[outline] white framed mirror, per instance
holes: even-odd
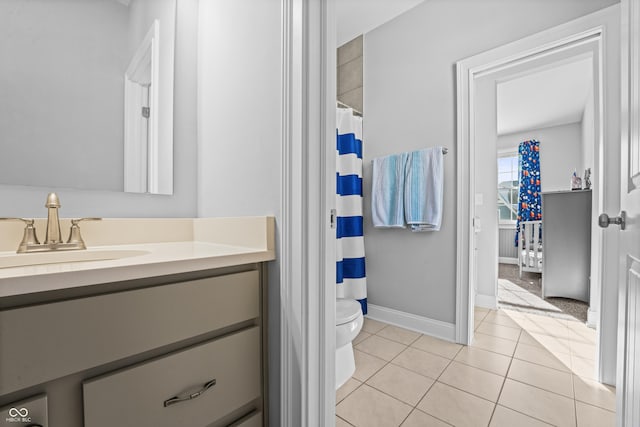
[[[0,184],[159,194],[173,194],[173,103],[176,0],[3,0],[0,4],[0,91]],[[137,127],[137,148],[132,148],[132,129]],[[136,105],[131,90],[135,84],[138,88]],[[132,113],[134,108],[140,119],[134,122]],[[148,101],[142,105],[143,93]]]

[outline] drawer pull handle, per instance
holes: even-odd
[[[166,407],[182,402],[188,401],[197,398],[203,394],[212,387],[216,385],[216,379],[212,379],[212,380],[204,384],[200,390],[193,393],[187,394],[180,396],[175,396],[171,398],[164,401],[164,407]]]

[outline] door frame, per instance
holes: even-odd
[[[599,47],[599,100],[595,109],[601,125],[596,134],[596,149],[599,154],[598,167],[601,172],[607,163],[605,156],[615,155],[604,150],[604,140],[615,141],[619,129],[615,129],[610,116],[612,98],[606,84],[608,71],[615,39],[611,33],[607,33],[607,27],[615,27],[614,20],[619,20],[619,6],[616,5],[517,41],[460,61],[457,65],[457,178],[458,182],[457,205],[457,240],[456,315],[456,342],[469,345],[473,337],[474,296],[475,278],[474,250],[475,246],[474,221],[475,191],[474,175],[475,143],[474,121],[475,78],[587,42],[597,40]],[[600,314],[599,343],[603,341],[604,330],[611,334],[616,330],[615,313],[610,313],[612,304],[605,305],[604,286],[600,286]],[[610,374],[612,363],[615,368],[615,352],[600,346],[597,363],[599,380],[610,383],[615,382],[615,375]],[[610,257],[604,257],[604,250],[618,245],[605,234],[601,234],[601,244],[598,253],[600,268],[600,284],[616,267]],[[600,211],[612,203],[605,199],[606,177],[601,173],[599,197],[596,202]]]
[[[281,204],[280,323],[280,425],[286,427],[330,427],[335,425],[335,313],[336,283],[335,230],[331,228],[330,213],[335,207],[335,140],[336,46],[334,0],[281,0],[282,80],[282,149]],[[329,172],[332,161],[334,173]]]

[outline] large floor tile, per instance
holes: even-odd
[[[496,324],[510,327],[519,328],[523,318],[521,314],[516,312],[503,310],[493,311],[484,318],[484,322]]]
[[[454,343],[437,338],[425,335],[421,335],[419,339],[415,341],[411,346],[452,360],[462,347],[462,345]]]
[[[402,328],[390,325],[384,328],[377,333],[377,335],[382,337],[405,345],[409,345],[419,338],[421,334],[417,332],[412,331]]]
[[[556,393],[561,394],[573,399],[573,390],[572,373],[561,371],[536,364],[524,361],[518,359],[514,359],[509,370],[508,377],[509,378]]]
[[[374,334],[378,332],[387,326],[389,326],[387,324],[367,317],[365,317],[364,320],[363,328],[362,330],[371,334]]]
[[[416,409],[414,409],[409,416],[402,425],[402,427],[450,427],[451,425],[440,420]]]
[[[572,341],[578,341],[595,344],[597,340],[597,331],[595,328],[591,328],[587,326],[581,322],[568,322],[569,334],[569,339]]]
[[[529,416],[540,419],[550,424],[560,427],[574,427],[576,423],[575,415],[574,400],[548,391],[512,380],[507,378],[503,387],[498,403],[503,406],[517,411]]]
[[[392,361],[391,363],[405,368],[436,380],[450,362],[450,360],[434,354],[410,347],[409,347]]]
[[[439,378],[438,381],[449,385],[496,403],[504,380],[504,377],[467,365],[453,361],[446,369]]]
[[[497,405],[489,427],[547,427],[551,425],[548,424],[500,405]]]
[[[336,403],[338,403],[344,399],[347,396],[361,385],[362,385],[362,382],[354,378],[350,378],[347,382],[336,391]]]
[[[526,344],[519,342],[514,354],[514,358],[538,364],[552,368],[569,372],[571,371],[571,356],[564,353],[559,353],[555,354],[543,347]]]
[[[495,404],[486,400],[444,384],[437,382],[432,387],[426,395],[418,405],[418,409],[458,427],[486,427],[491,417]]]
[[[515,350],[517,343],[514,341],[496,337],[480,333],[475,333],[474,336],[473,342],[471,346],[476,348],[480,348],[486,350],[491,351],[509,356],[512,356]]]
[[[342,419],[340,417],[336,416],[336,421],[335,419],[336,427],[351,427],[351,424],[350,424]]]
[[[366,353],[354,350],[354,354],[356,369],[353,378],[360,381],[365,381],[378,371],[385,365],[386,365],[386,361],[379,358]]]
[[[412,410],[412,407],[393,398],[365,384],[364,384],[336,406],[336,415],[357,427],[397,427],[402,423]]]
[[[567,354],[571,354],[570,341],[566,338],[562,338],[555,336],[543,335],[529,332],[525,333],[523,332],[519,341],[520,342],[525,344],[532,345],[547,349],[549,351],[555,354],[560,353]]]
[[[612,411],[616,411],[616,392],[615,388],[590,379],[579,377],[574,375],[573,379],[575,395],[576,400],[605,409]]]
[[[588,343],[580,341],[570,341],[571,354],[582,358],[595,360],[596,354],[596,347],[595,343]]]
[[[574,374],[584,378],[591,379],[596,379],[596,370],[595,361],[591,359],[587,359],[571,355],[571,369]]]
[[[388,364],[382,369],[369,379],[366,383],[367,384],[396,398],[412,406],[416,405],[435,381],[435,380],[398,366],[392,364]]]
[[[555,318],[538,316],[532,317],[530,315],[520,321],[521,327],[530,333],[534,334],[557,337],[564,339],[568,339],[569,334],[569,330],[565,323],[559,322]]]
[[[363,330],[356,336],[357,337],[353,340],[352,345],[354,346],[358,344],[364,340],[373,335]]]
[[[507,356],[493,352],[477,348],[467,346],[462,349],[455,358],[454,360],[464,364],[476,367],[502,376],[506,376],[509,366],[511,362],[511,358]]]
[[[477,329],[476,331],[481,333],[515,341],[518,341],[521,329],[507,326],[499,325],[487,322],[483,322]]]
[[[364,340],[355,346],[355,349],[372,355],[387,361],[391,360],[403,351],[407,347],[404,345],[376,335],[372,335],[372,336]]]
[[[577,425],[579,427],[615,427],[616,423],[616,416],[614,412],[609,411],[577,401],[576,403]]]

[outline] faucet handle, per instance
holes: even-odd
[[[82,249],[86,248],[85,244],[81,236],[80,232],[79,223],[83,221],[99,221],[103,218],[80,218],[78,219],[71,219],[71,224],[69,237],[67,243],[74,243],[79,245]]]
[[[34,224],[34,219],[27,219],[15,217],[7,217],[3,218],[0,218],[0,221],[23,221],[26,225],[24,231],[23,238],[19,246],[18,253],[25,252],[27,247],[31,245],[39,245],[40,243],[37,238],[36,231]]]
[[[34,219],[27,219],[16,217],[0,217],[0,221],[20,221],[24,222],[27,226],[30,225],[34,225]]]

